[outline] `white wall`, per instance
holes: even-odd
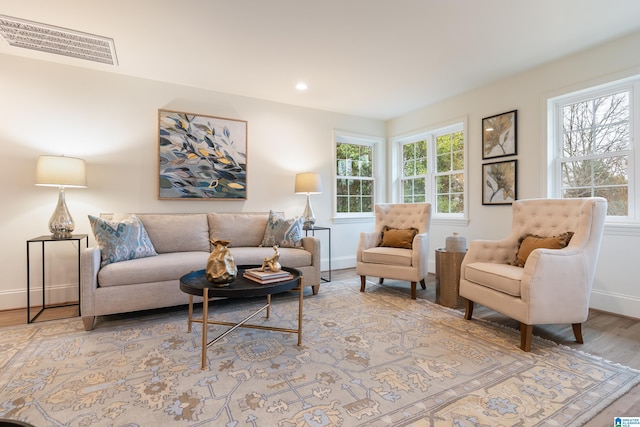
[[[640,74],[640,32],[628,37],[546,65],[503,81],[422,109],[387,123],[387,139],[432,126],[460,117],[468,117],[468,170],[469,190],[468,201],[470,222],[467,227],[438,226],[432,227],[431,248],[444,247],[445,238],[455,230],[469,240],[481,238],[493,239],[505,236],[511,227],[511,206],[482,206],[481,166],[482,162],[481,118],[518,109],[517,147],[518,170],[517,195],[519,199],[546,197],[545,188],[547,176],[546,160],[546,101],[550,97],[616,79]],[[640,225],[623,230],[606,227],[591,300],[591,307],[640,318],[640,287],[637,279],[640,275]],[[431,253],[431,265],[435,256]]]
[[[104,212],[197,212],[220,211],[267,211],[272,208],[291,216],[302,214],[306,196],[293,194],[295,173],[303,171],[318,171],[323,177],[324,194],[311,196],[318,225],[333,226],[333,268],[339,267],[342,259],[352,263],[358,239],[349,237],[371,227],[367,224],[335,225],[331,223],[332,210],[333,132],[335,128],[383,138],[385,133],[384,122],[274,103],[191,88],[9,56],[0,55],[0,144],[3,154],[0,158],[3,206],[0,210],[0,233],[2,240],[0,259],[0,310],[26,306],[26,239],[49,234],[48,223],[57,199],[57,189],[34,186],[36,158],[42,154],[65,155],[85,158],[88,171],[88,189],[66,189],[67,204],[76,223],[76,233],[91,233],[86,215]],[[244,120],[248,122],[248,200],[242,201],[158,201],[158,109],[168,109]],[[59,250],[47,255],[47,288],[52,290],[51,301],[68,301],[78,297],[73,282],[78,279],[73,266],[75,250],[71,243],[57,243]],[[33,261],[32,287],[40,284],[39,262],[37,256]],[[323,250],[323,268],[328,267],[328,250]],[[39,246],[32,246],[32,254],[39,255]]]

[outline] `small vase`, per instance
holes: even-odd
[[[466,240],[463,236],[459,236],[457,232],[454,232],[452,236],[447,237],[445,243],[445,248],[446,252],[459,253],[466,252]]]

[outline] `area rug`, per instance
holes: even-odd
[[[84,332],[79,317],[0,329],[0,418],[18,419],[36,426],[255,426],[274,427],[371,426],[580,426],[640,381],[640,372],[534,337],[531,354],[519,351],[519,332],[479,320],[465,321],[460,313],[424,300],[411,300],[406,294],[370,282],[365,293],[359,292],[359,280],[323,284],[319,295],[304,296],[303,345],[297,347],[297,335],[256,329],[238,329],[208,349],[208,369],[200,370],[201,324],[195,324],[193,333],[187,334],[186,308],[102,317],[94,331]],[[296,327],[297,297],[290,294],[274,295],[270,319],[251,320],[277,326]],[[263,300],[212,302],[209,314],[221,320],[239,320]],[[210,326],[210,337],[226,329],[222,326]]]

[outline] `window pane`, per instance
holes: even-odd
[[[371,178],[373,177],[373,166],[371,161],[367,158],[367,159],[362,161],[361,164],[361,168],[360,172],[362,177],[366,177]]]
[[[456,193],[463,193],[464,191],[464,174],[460,173],[460,174],[451,175],[451,192]]]
[[[349,199],[349,212],[362,212],[361,207],[361,197],[357,196],[350,196]]]
[[[449,193],[450,189],[449,188],[449,176],[447,175],[443,175],[445,176],[440,176],[436,177],[436,190],[437,194],[440,194]]]
[[[594,196],[604,197],[609,201],[607,211],[607,215],[614,216],[625,216],[629,215],[628,208],[628,200],[627,187],[604,187],[595,189]]]
[[[344,195],[348,195],[348,183],[346,179],[338,179],[337,182],[337,195],[340,196]]]
[[[337,196],[337,212],[341,213],[345,213],[348,212],[348,197],[342,196]]]
[[[374,208],[373,197],[363,196],[362,199],[362,212],[373,212]]]
[[[339,176],[345,176],[346,174],[346,164],[345,160],[339,160],[337,161],[336,170],[336,174]]]
[[[412,160],[408,160],[410,161],[405,161],[403,164],[403,176],[407,177],[412,176],[415,174],[415,162]]]
[[[437,172],[441,172],[450,171],[451,169],[451,157],[450,153],[446,153],[448,154],[437,156]]]
[[[351,195],[360,195],[361,186],[359,180],[351,179],[349,181],[348,179],[349,193]]]
[[[440,213],[449,213],[449,207],[450,203],[448,195],[439,195],[437,198],[437,212]]]
[[[457,152],[452,153],[452,170],[463,170],[464,168],[464,152],[460,151],[455,151]]]
[[[363,180],[361,183],[361,194],[373,197],[374,193],[374,181],[372,180]]]

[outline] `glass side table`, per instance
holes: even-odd
[[[82,240],[85,243],[84,248],[88,248],[88,234],[74,234],[71,238],[63,239],[54,239],[49,235],[41,236],[30,239],[26,241],[27,249],[27,319],[28,323],[32,323],[42,314],[45,309],[59,307],[76,305],[75,303],[52,305],[46,305],[46,259],[45,248],[49,246],[53,243],[60,244],[64,243],[75,242],[77,247],[77,263],[78,285],[78,316],[81,316],[81,291],[80,274],[81,266],[80,255],[82,247]],[[31,318],[31,268],[30,264],[31,252],[30,250],[32,245],[40,244],[41,254],[42,291],[41,300],[41,306],[37,313]]]

